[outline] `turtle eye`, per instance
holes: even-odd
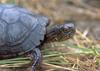
[[[66,28],[64,25],[60,27],[59,32],[65,36],[68,35],[68,31],[69,32],[67,25]]]
[[[72,25],[68,26],[67,24],[67,26],[63,28],[63,33],[65,38],[69,38],[73,36],[75,32],[75,27],[71,26]]]
[[[68,30],[64,29],[63,30],[64,35],[67,35],[68,34]]]

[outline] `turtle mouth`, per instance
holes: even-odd
[[[73,37],[75,33],[75,29],[69,29],[68,31],[64,33],[65,37],[68,38],[68,39]]]
[[[75,29],[64,29],[63,31],[62,29],[59,39],[60,41],[64,41],[73,37],[75,33]],[[58,34],[58,36],[59,36],[59,35]]]

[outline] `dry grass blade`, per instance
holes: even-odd
[[[43,55],[43,62],[41,66],[42,66],[44,70],[42,71],[100,71],[100,43],[95,42],[92,38],[87,37],[87,34],[89,34],[88,29],[88,27],[84,32],[80,32],[80,30],[76,29],[76,33],[73,39],[68,40],[63,42],[58,43],[49,43],[49,45],[43,46],[43,50],[41,51]],[[81,2],[84,2],[81,0],[0,0],[1,3],[7,3],[5,2],[17,4],[21,6],[25,7],[34,12],[41,14],[47,15],[52,21],[52,25],[55,22],[60,23],[60,22],[62,23],[65,19],[69,20],[73,20],[72,19],[77,21],[84,20],[92,20],[97,19],[95,20],[100,20],[100,9],[93,8]],[[21,58],[9,59],[10,60],[3,59],[5,60],[0,60],[0,67],[11,67],[15,68],[19,66],[20,67],[21,67],[25,64],[29,64],[30,60],[25,59],[27,58],[22,57]],[[16,68],[15,70],[17,70]],[[24,70],[26,70],[25,68]],[[12,71],[14,71],[13,69]]]
[[[77,71],[77,70],[75,70],[73,68],[67,68],[67,67],[57,66],[57,65],[52,65],[53,64],[43,63],[43,64],[45,67],[44,68],[48,68],[53,70],[50,70],[50,71],[58,70],[58,71]],[[49,70],[48,71],[49,71]]]

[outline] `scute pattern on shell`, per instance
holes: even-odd
[[[16,22],[18,19],[20,14],[16,9],[12,8],[8,9],[6,9],[4,10],[2,15],[1,18],[6,21],[6,22],[10,24]]]
[[[46,32],[46,26],[48,22],[48,18],[40,15],[38,15],[34,13],[33,14],[29,11],[25,10],[27,9],[16,7],[18,6],[12,5],[4,5],[6,4],[2,5],[4,4],[0,5],[0,16],[1,14],[0,21],[0,57],[5,57],[22,54],[29,51],[33,49],[39,45],[40,45],[41,42],[39,41],[44,40],[44,36]]]
[[[6,25],[6,21],[5,23],[4,21],[0,19],[0,46],[4,45],[5,44],[5,40],[6,34],[5,34],[7,23]]]

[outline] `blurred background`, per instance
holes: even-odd
[[[74,21],[76,26],[76,33],[74,37],[73,38],[63,42],[57,42],[46,44],[43,47],[42,51],[43,60],[41,65],[42,69],[38,71],[100,71],[100,0],[0,0],[0,3],[5,3],[16,4],[19,6],[26,8],[34,13],[42,14],[43,15],[48,16],[51,21],[50,25],[56,24],[60,24],[64,22],[66,20],[70,21]],[[19,64],[13,63],[6,63],[2,61],[1,62],[1,67],[6,65],[7,66],[22,66],[24,65],[19,65],[20,63]],[[31,71],[31,69],[29,68],[26,70]],[[28,61],[24,61],[25,64],[26,62],[26,65]],[[22,71],[19,67],[19,70],[17,71]],[[8,69],[7,69],[7,71],[12,71]],[[23,71],[26,71],[24,68]],[[19,59],[20,61],[21,61],[21,59]],[[0,70],[3,71],[3,69]],[[14,70],[15,69],[11,70],[14,71]],[[23,60],[22,58],[22,62]],[[16,67],[15,70],[16,71]]]

